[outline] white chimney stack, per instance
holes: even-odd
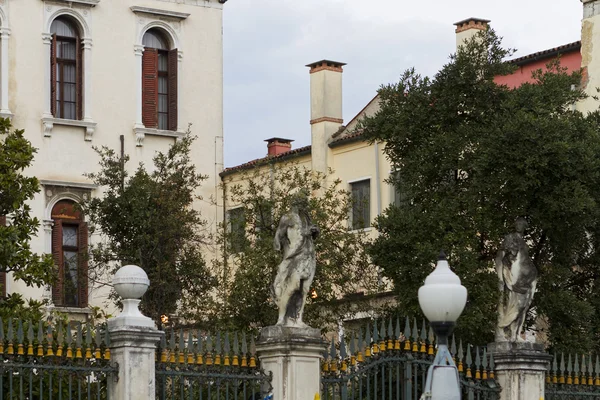
[[[490,20],[483,19],[471,17],[467,19],[460,21],[454,24],[456,27],[456,45],[457,49],[461,46],[467,41],[474,36],[479,32],[483,30],[487,30]]]
[[[342,115],[342,76],[344,63],[327,60],[323,60],[306,65],[310,69],[311,137],[312,168],[315,171],[326,173],[328,165],[327,159],[329,150],[328,145],[329,141],[334,133],[336,133],[343,122]]]

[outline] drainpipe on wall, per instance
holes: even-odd
[[[376,191],[377,213],[378,217],[381,213],[382,209],[381,202],[381,189],[380,176],[379,153],[379,144],[377,141],[374,143],[375,157],[375,169]],[[377,290],[380,291],[382,284],[382,279],[381,272],[379,268],[377,268],[377,272],[378,286]]]

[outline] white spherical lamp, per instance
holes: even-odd
[[[423,312],[432,325],[436,323],[442,323],[454,325],[464,309],[467,298],[467,291],[465,287],[461,285],[460,279],[450,268],[445,255],[442,253],[439,258],[435,270],[426,278],[423,286],[419,288],[418,295],[419,304]]]

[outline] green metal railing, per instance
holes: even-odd
[[[250,338],[250,347],[245,334],[204,335],[201,331],[180,330],[177,336],[172,329],[168,343],[164,335],[157,350],[156,365],[156,398],[160,400],[180,399],[211,400],[258,400],[271,391],[271,376],[266,374],[258,367],[254,339]]]
[[[555,355],[546,376],[546,386],[545,391],[547,400],[576,400],[591,399],[600,400],[600,360],[597,355],[594,361],[592,355],[568,355],[566,361],[564,354],[561,354],[560,359]]]
[[[11,319],[4,323],[0,317],[0,400],[9,399],[69,400],[73,399],[98,400],[108,399],[107,386],[108,380],[116,376],[117,368],[110,363],[109,338],[105,331],[91,325],[78,322],[54,325],[44,324],[41,320],[36,323],[30,321],[24,322],[19,319]]]
[[[376,322],[350,335],[349,341],[342,337],[338,345],[333,340],[330,349],[324,356],[321,381],[322,385],[322,399],[327,400],[417,400],[421,397],[428,370],[435,356],[435,339],[431,327],[427,328],[424,321],[420,332],[415,319],[412,330],[408,318],[406,318],[405,329],[401,332],[399,319]],[[500,390],[494,378],[494,358],[484,349],[475,348],[475,361],[472,356],[473,348],[469,346],[464,350],[461,341],[457,347],[454,338],[450,349],[456,361],[460,377],[463,396],[466,400],[483,399],[498,400]]]

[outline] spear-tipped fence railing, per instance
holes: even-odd
[[[52,324],[41,321],[23,321],[19,319],[10,319],[4,322],[0,317],[0,400],[9,399],[90,399],[100,400],[108,399],[107,386],[108,380],[116,376],[118,368],[110,363],[109,338],[104,328],[78,322]]]
[[[159,400],[181,399],[214,400],[254,400],[263,399],[264,395],[271,391],[271,376],[266,374],[259,366],[253,337],[235,333],[219,333],[211,335],[198,330],[183,330],[166,332],[157,348],[156,357],[156,395]]]
[[[562,354],[555,354],[546,375],[546,399],[550,400],[567,399],[573,400],[586,399],[591,399],[600,400],[600,358],[589,354],[585,355],[575,355],[560,353]]]
[[[434,359],[436,350],[435,337],[432,330],[424,321],[419,329],[415,318],[411,327],[410,318],[405,318],[403,331],[399,317],[374,322],[341,339],[338,344],[332,341],[322,364],[322,400],[371,400],[417,400],[421,397],[428,370]],[[453,338],[450,348],[459,372],[463,400],[484,399],[494,400],[499,399],[500,388],[494,378],[494,361],[492,355],[484,348],[465,346]]]

